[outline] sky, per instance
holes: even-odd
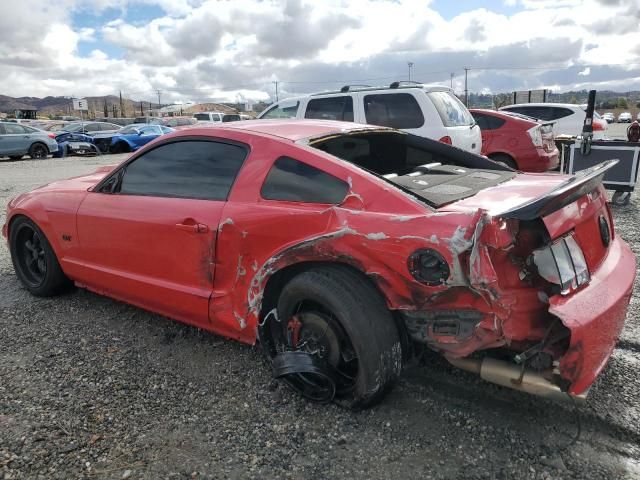
[[[487,93],[543,88],[558,92],[580,89],[640,90],[640,0],[161,0],[0,0],[0,96],[95,96],[121,93],[129,99],[157,101],[159,89],[162,103],[218,101],[275,101],[277,81],[279,98],[340,88],[344,84],[387,85],[395,80],[408,80],[410,61],[412,81],[451,84],[458,93],[464,90],[464,68],[468,68],[469,91]]]

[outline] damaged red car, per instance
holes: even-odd
[[[11,200],[4,227],[17,277],[29,292],[50,297],[73,284],[252,345],[259,341],[273,368],[273,374],[306,397],[319,402],[334,401],[348,407],[365,407],[381,399],[400,375],[403,363],[418,344],[439,352],[455,366],[476,372],[488,381],[535,394],[553,397],[583,396],[605,366],[624,323],[636,271],[635,256],[616,234],[601,179],[615,159],[571,176],[552,174],[522,174],[470,152],[391,129],[338,122],[285,120],[234,123],[214,128],[190,129],[160,137],[116,167],[103,168],[90,175],[52,183]]]

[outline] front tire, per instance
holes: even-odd
[[[36,224],[26,217],[18,217],[10,226],[9,240],[11,257],[17,277],[28,291],[34,295],[44,297],[53,296],[63,291],[72,284],[63,272],[52,248],[43,232]]]
[[[33,159],[46,159],[49,153],[47,146],[42,143],[34,143],[29,150],[29,156]]]
[[[292,352],[307,352],[309,358],[322,361],[335,383],[335,398],[332,393],[330,398],[343,407],[357,409],[370,406],[380,401],[397,380],[402,369],[402,354],[398,332],[392,316],[383,298],[373,285],[359,275],[342,266],[327,266],[315,268],[299,274],[286,284],[279,297],[277,308],[277,318],[266,319],[261,328],[261,341],[265,343],[265,351],[272,361],[280,354],[288,355]],[[321,389],[327,387],[315,377],[304,373],[295,373],[283,377],[284,382],[310,400],[324,399],[323,392],[313,391],[314,387]]]

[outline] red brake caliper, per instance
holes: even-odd
[[[295,348],[297,347],[299,340],[299,336],[302,325],[297,316],[298,315],[293,315],[290,319],[287,324],[287,339],[290,347]]]

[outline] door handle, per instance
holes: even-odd
[[[175,225],[179,229],[191,233],[206,233],[209,231],[209,227],[207,225],[203,224],[196,223],[190,224],[179,223]]]

